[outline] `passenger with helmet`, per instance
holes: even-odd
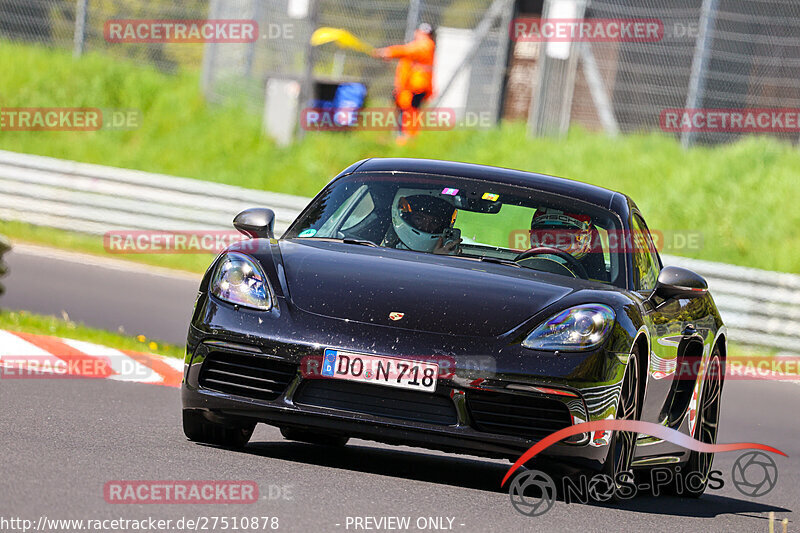
[[[453,226],[457,216],[457,210],[451,203],[440,197],[438,192],[426,190],[400,189],[395,195],[391,210],[391,226],[382,246],[439,254],[458,254],[461,238],[445,239],[446,235]]]

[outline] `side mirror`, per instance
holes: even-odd
[[[233,224],[236,229],[243,234],[251,238],[274,238],[273,228],[274,228],[275,213],[271,209],[265,208],[251,208],[241,212],[233,219]]]
[[[707,281],[701,276],[690,270],[673,266],[668,266],[662,269],[658,277],[654,292],[658,296],[665,299],[676,298],[674,297],[690,298],[705,295],[708,289]]]

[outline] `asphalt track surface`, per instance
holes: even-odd
[[[5,257],[9,267],[9,274],[3,281],[7,291],[0,301],[0,305],[7,309],[26,310],[42,314],[60,316],[65,311],[70,319],[91,326],[116,332],[121,328],[130,335],[144,334],[149,338],[162,340],[175,344],[185,344],[191,312],[201,276],[187,274],[177,275],[172,271],[143,266],[118,260],[101,258],[26,245],[16,245]]]
[[[777,486],[762,498],[747,497],[738,492],[731,481],[731,469],[740,452],[718,454],[713,468],[720,470],[726,485],[695,500],[644,495],[615,506],[557,502],[545,516],[527,517],[516,512],[500,482],[510,463],[355,440],[339,449],[283,441],[277,429],[260,424],[245,451],[231,451],[187,442],[181,431],[179,390],[166,387],[101,380],[24,379],[0,381],[0,518],[48,519],[172,519],[205,517],[279,517],[279,531],[369,531],[346,525],[356,517],[411,517],[411,527],[404,531],[436,531],[417,528],[417,521],[440,516],[452,520],[452,531],[686,531],[768,531],[768,511],[790,520],[789,531],[798,531],[794,512],[800,502],[800,450],[797,415],[800,410],[800,383],[734,380],[725,385],[719,443],[757,441],[783,450],[789,457],[773,456],[779,471]],[[101,328],[122,325],[129,331],[143,331],[156,338],[168,323],[181,330],[171,338],[181,339],[197,283],[190,279],[173,280],[164,276],[84,262],[17,252],[10,260],[13,279],[29,282],[23,292],[12,286],[2,305],[58,314],[62,306],[72,317]],[[104,499],[103,486],[113,480],[254,480],[260,488],[260,501],[247,505],[108,504]],[[274,498],[277,486],[290,493],[288,498]]]

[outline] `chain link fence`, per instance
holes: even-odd
[[[362,53],[337,48],[331,44],[311,48],[309,41],[313,29],[326,26],[346,29],[374,47],[409,41],[418,23],[425,21],[437,28],[437,55],[434,82],[439,104],[457,108],[459,112],[487,113],[493,123],[498,117],[508,42],[507,29],[513,7],[513,0],[273,0],[184,0],[180,2],[161,0],[0,0],[0,39],[6,42],[33,43],[74,50],[76,55],[99,52],[172,73],[183,70],[198,71],[207,99],[219,103],[233,101],[255,112],[269,114],[267,97],[271,89],[279,103],[272,107],[284,122],[287,102],[294,100],[297,108],[313,100],[320,84],[357,81],[367,85],[369,105],[390,105],[395,63],[386,63]],[[232,43],[108,43],[103,27],[110,20],[143,20],[251,19],[257,21],[260,35],[254,42]]]
[[[488,115],[490,123],[501,117],[511,120],[527,120],[532,135],[563,135],[572,124],[612,134],[659,129],[674,133],[684,144],[725,142],[750,133],[764,133],[797,142],[797,128],[761,127],[746,132],[733,129],[665,128],[664,110],[763,110],[800,108],[800,84],[796,83],[800,59],[800,2],[791,0],[241,0],[0,0],[0,37],[3,43],[36,43],[83,53],[99,52],[171,73],[183,70],[196,71],[208,100],[219,103],[232,101],[262,115],[266,126],[280,124],[287,142],[297,134],[299,109],[314,100],[327,83],[362,82],[368,87],[368,106],[390,105],[395,65],[329,44],[314,48],[308,42],[315,27],[328,26],[346,29],[374,47],[408,41],[418,23],[425,20],[437,28],[437,53],[434,72],[435,97],[430,104],[454,108],[459,114]],[[655,19],[661,22],[664,34],[655,42],[574,42],[554,55],[548,42],[517,42],[508,35],[513,16],[557,17],[560,12],[591,20]],[[252,19],[258,22],[260,36],[253,42],[216,44],[206,43],[109,43],[103,35],[106,21],[120,19]]]
[[[206,19],[208,12],[208,0],[184,0],[177,2],[162,0],[0,0],[0,36],[5,42],[36,43],[59,48],[74,49],[76,53],[99,52],[134,62],[141,65],[151,65],[170,73],[183,69],[199,68],[202,63],[204,49],[201,43],[110,43],[105,39],[104,28],[106,21],[117,19],[169,20],[176,19]]]
[[[259,108],[270,106],[265,100],[272,86],[281,100],[287,100],[299,93],[305,104],[319,97],[320,85],[359,81],[368,87],[368,103],[374,106],[390,105],[394,75],[394,63],[387,63],[364,54],[327,45],[311,48],[309,41],[312,31],[320,26],[346,29],[368,44],[377,47],[410,41],[417,24],[424,21],[436,28],[437,52],[434,70],[434,104],[456,108],[458,115],[487,113],[493,123],[498,118],[508,45],[507,29],[513,9],[513,0],[496,0],[490,4],[480,0],[362,0],[308,1],[299,6],[294,0],[211,0],[211,18],[241,17],[243,13],[253,16],[259,24],[261,39],[244,47],[213,45],[207,47],[204,71],[204,87],[211,100],[223,100],[246,93],[247,102]]]
[[[570,59],[575,63],[570,67],[565,60],[553,58],[544,53],[540,57],[541,71],[564,70],[555,80],[546,76],[536,87],[534,99],[544,102],[555,99],[547,116],[534,115],[540,122],[530,121],[533,134],[563,134],[569,124],[578,123],[589,129],[603,129],[609,133],[662,130],[676,134],[685,144],[727,142],[746,134],[767,134],[790,141],[798,141],[798,133],[770,116],[751,127],[737,128],[735,124],[710,126],[708,112],[723,111],[727,115],[716,117],[721,121],[730,118],[730,113],[770,111],[780,108],[795,113],[800,109],[800,85],[796,80],[800,64],[800,3],[792,0],[615,0],[590,0],[585,9],[586,19],[657,19],[664,26],[661,39],[651,42],[586,42],[575,44]],[[686,120],[703,119],[695,123],[679,123],[677,130],[665,122],[665,110],[681,110],[687,113],[676,115]],[[551,6],[566,2],[579,3],[583,0],[550,0],[545,3]],[[568,119],[552,112],[553,107],[558,110],[566,107]]]

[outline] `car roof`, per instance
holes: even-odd
[[[499,167],[451,161],[409,158],[372,158],[360,162],[351,166],[340,175],[365,172],[386,172],[390,171],[446,175],[489,180],[505,184],[529,187],[547,192],[556,193],[592,203],[617,212],[625,217],[632,202],[626,195],[597,186],[573,180],[536,173]]]

